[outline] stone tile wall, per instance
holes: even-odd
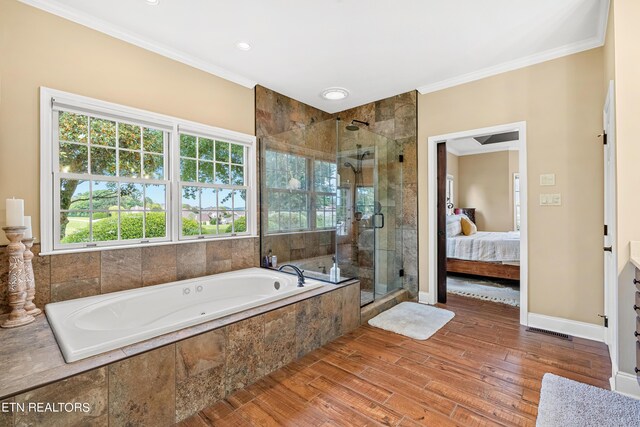
[[[82,425],[103,426],[139,425],[168,426],[191,415],[334,339],[357,328],[360,323],[359,284],[355,283],[221,328],[134,356],[10,398],[3,402],[85,402],[91,405],[91,412],[55,413],[17,413],[0,415],[0,426],[21,425]]]
[[[259,266],[259,238],[244,238],[230,240],[186,243],[171,245],[121,249],[47,256],[39,256],[40,245],[35,244],[33,250],[35,255],[33,262],[36,281],[36,305],[41,308],[48,303],[153,285],[252,267]],[[8,277],[8,262],[5,248],[0,248],[0,314],[8,312],[6,293]]]

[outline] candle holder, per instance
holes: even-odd
[[[2,227],[10,243],[7,248],[9,256],[8,300],[11,311],[7,320],[0,325],[2,328],[11,328],[29,324],[36,319],[27,313],[24,308],[27,296],[25,279],[24,260],[23,256],[25,247],[21,240],[27,228],[23,226]]]
[[[43,312],[36,306],[33,301],[35,297],[35,279],[32,261],[35,256],[31,250],[34,242],[34,238],[26,238],[21,240],[25,247],[25,249],[23,257],[24,261],[25,283],[26,287],[26,302],[24,308],[26,313],[35,317]]]

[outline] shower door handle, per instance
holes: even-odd
[[[384,215],[385,214],[379,213],[373,215],[373,226],[374,228],[378,228],[380,229],[384,227],[385,223],[384,219]],[[381,222],[380,225],[377,225],[377,222],[375,218],[379,216],[381,218]]]

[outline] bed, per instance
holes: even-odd
[[[500,232],[488,232],[480,231],[468,236],[457,232],[457,226],[448,226],[459,219],[457,214],[447,218],[447,272],[469,274],[497,278],[520,280],[520,233],[516,231]]]

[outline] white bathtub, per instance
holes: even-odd
[[[297,287],[297,276],[258,268],[252,268],[243,270],[125,291],[47,304],[45,310],[49,322],[67,363],[75,361],[171,332],[255,307],[323,286],[323,282],[307,279],[304,287]]]

